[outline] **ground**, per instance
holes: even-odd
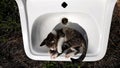
[[[16,4],[14,0],[0,0],[0,68],[75,68],[72,64],[71,62],[53,62],[47,61],[45,62],[41,61],[37,61],[29,59],[26,55],[24,51],[23,44],[22,36],[21,32],[21,28],[19,16],[18,9]],[[78,66],[78,68],[119,68],[120,66],[120,0],[118,0],[118,1],[115,7],[113,16],[112,21],[110,33],[109,39],[107,52],[105,56],[102,60],[95,62],[83,62],[81,66]]]

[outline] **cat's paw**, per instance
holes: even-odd
[[[56,59],[58,57],[58,53],[54,54],[51,55],[51,59]]]
[[[75,52],[72,52],[67,54],[66,53],[65,58],[71,58],[75,56]]]
[[[55,50],[50,50],[49,52],[51,59],[54,59],[58,57],[58,52]]]

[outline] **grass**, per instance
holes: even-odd
[[[0,43],[2,43],[6,42],[12,33],[19,32],[21,31],[20,21],[19,18],[18,9],[16,4],[14,0],[0,0]]]

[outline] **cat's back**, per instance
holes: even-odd
[[[76,30],[71,28],[66,27],[64,28],[63,29],[64,34],[65,33],[67,40],[75,39],[79,39],[80,40],[81,39],[82,41],[83,38],[80,32]]]

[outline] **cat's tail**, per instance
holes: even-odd
[[[71,58],[73,64],[81,64],[84,59],[86,56],[88,46],[88,42],[85,42],[85,44],[82,44],[83,48],[82,55],[78,58],[77,59]]]

